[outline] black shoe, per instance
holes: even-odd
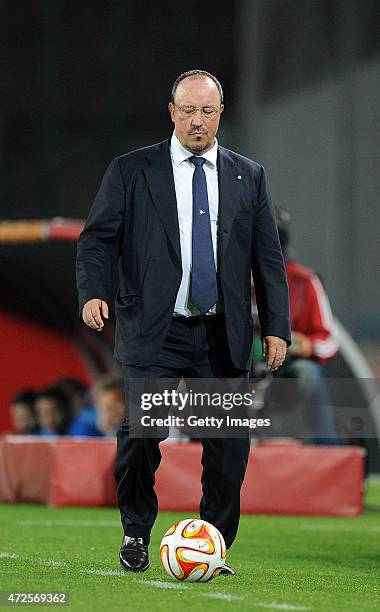
[[[236,575],[236,572],[229,566],[225,563],[222,569],[219,573],[218,575],[221,576],[232,576]]]
[[[121,546],[119,556],[120,564],[125,571],[140,572],[146,571],[150,565],[148,555],[148,542],[146,539],[139,537],[124,536]]]

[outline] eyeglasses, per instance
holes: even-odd
[[[195,116],[198,110],[199,110],[205,119],[211,119],[215,117],[219,112],[221,108],[209,107],[203,107],[183,106],[179,106],[174,103],[174,105],[178,109],[178,113],[181,118],[190,118]]]

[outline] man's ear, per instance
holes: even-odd
[[[220,110],[220,115],[222,113],[224,109],[224,105],[222,104],[221,103]]]
[[[171,119],[174,124],[175,121],[174,113],[175,111],[175,105],[171,102],[169,102],[168,107],[168,109],[171,115]]]

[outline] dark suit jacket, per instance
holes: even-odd
[[[118,262],[120,283],[116,298],[116,328],[115,357],[123,364],[147,366],[153,362],[163,343],[170,323],[182,275],[178,218],[174,181],[168,141],[131,152],[113,160],[105,172],[101,185],[78,242],[76,267],[80,314],[87,300],[98,298],[109,302],[111,285]],[[290,343],[288,289],[284,264],[263,166],[219,145],[217,159],[219,188],[218,261],[219,280],[223,296],[228,341],[232,359],[236,368],[249,370],[253,331],[251,312],[251,271],[254,283],[262,334],[280,336]]]

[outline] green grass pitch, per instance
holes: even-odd
[[[170,580],[161,566],[158,555],[160,539],[167,528],[176,520],[189,515],[161,512],[155,525],[150,548],[151,568],[143,574],[122,573],[118,563],[118,549],[122,538],[117,509],[53,508],[34,505],[0,505],[0,590],[22,592],[69,592],[69,606],[48,606],[53,609],[118,611],[133,610],[144,612],[148,610],[185,611],[302,610],[333,612],[380,611],[380,481],[371,481],[366,499],[366,511],[363,516],[352,518],[329,518],[264,516],[242,516],[238,538],[228,554],[228,561],[237,571],[236,577],[218,577],[206,584],[188,584]]]

